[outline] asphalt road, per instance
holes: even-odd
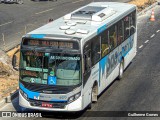
[[[57,2],[48,1],[34,2],[30,0],[23,0],[24,2],[25,3],[21,5],[17,4],[0,4],[0,49],[7,50],[19,43],[20,43],[21,39],[24,34],[45,24],[48,22],[49,18],[56,19],[84,5],[94,1],[109,1],[126,2],[131,0],[57,0]],[[3,37],[4,34],[4,39]]]
[[[160,6],[156,6],[155,9],[156,21],[154,22],[150,22],[149,19],[151,11],[149,11],[144,15],[140,16],[138,19],[138,36],[137,51],[137,55],[125,72],[122,80],[118,81],[115,81],[99,98],[97,103],[92,106],[91,112],[94,111],[160,111],[160,75],[160,61],[159,63],[160,57],[160,40],[159,42],[160,34],[160,19],[159,12]],[[153,117],[148,118],[142,117],[134,118],[126,117],[120,118],[112,117],[114,118],[98,117],[92,117],[92,115],[89,117],[80,117],[83,116],[86,112],[85,110],[84,113],[80,114],[81,115],[76,116],[77,119],[88,120],[96,119],[97,120],[101,119],[108,120],[159,120],[160,118],[151,118]],[[2,108],[1,107],[0,111],[18,111],[22,108],[18,105],[18,98],[17,98]],[[62,118],[66,118],[66,116],[58,116],[58,118],[56,115],[51,118],[46,117],[42,118],[29,118],[31,120],[44,120]],[[5,120],[10,120],[10,118],[0,118],[0,119]],[[19,118],[21,120],[29,119],[27,118]],[[68,116],[72,118],[72,114],[69,114]],[[12,118],[13,120],[17,120],[17,118]],[[25,111],[29,109],[23,109]],[[75,118],[75,115],[74,116],[73,118]]]

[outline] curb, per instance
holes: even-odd
[[[11,101],[17,97],[19,93],[19,90],[17,90],[13,93],[10,93],[10,95],[4,98],[0,101],[0,109],[3,105],[4,106],[5,103],[11,103]]]
[[[155,2],[155,3],[148,7],[143,10],[136,15],[139,16],[145,14],[146,12],[154,7],[159,4],[159,2]]]

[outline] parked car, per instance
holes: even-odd
[[[12,3],[23,4],[23,1],[21,0],[0,0],[0,3],[3,3],[1,2],[6,3]]]

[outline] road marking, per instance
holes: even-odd
[[[160,30],[155,31],[158,33],[159,31],[160,33]]]
[[[145,43],[148,43],[149,41],[150,40],[146,40]]]
[[[54,9],[47,9],[49,10],[45,10],[40,12],[35,13],[36,15],[41,14],[52,10]]]
[[[154,34],[150,37],[152,38],[156,35]]]
[[[10,24],[14,21],[11,21],[0,25],[0,27],[6,25]]]
[[[138,48],[142,48],[144,46],[142,45]]]
[[[77,3],[85,0],[80,0],[72,2],[73,3]]]

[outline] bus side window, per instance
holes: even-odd
[[[84,54],[84,73],[86,73],[90,71],[91,65],[91,54],[90,50],[88,51]]]
[[[129,16],[126,16],[124,19],[124,38],[125,40],[129,38],[130,34],[130,29],[129,20]]]
[[[107,30],[103,32],[101,36],[101,56],[103,57],[108,54],[110,49],[109,50],[109,45],[108,34],[108,30]]]
[[[83,67],[84,70],[84,74],[88,73],[90,71],[91,65],[91,44],[89,40],[84,46],[83,52],[84,56],[83,55],[84,61],[84,66],[83,64],[84,68]]]
[[[116,28],[114,24],[113,26],[109,28],[109,37],[110,49],[112,50],[117,47],[117,34],[116,36],[117,32],[116,34]]]
[[[92,58],[91,62],[92,60],[92,66],[94,66],[100,59],[101,54],[100,47],[100,36],[98,36],[94,37],[91,41],[92,41],[91,44],[91,60]]]
[[[120,45],[124,40],[123,36],[123,32],[122,21],[119,21],[117,25],[117,44]]]
[[[136,11],[135,11],[131,13],[130,16],[130,28],[131,26],[130,31],[131,35],[133,35],[135,33],[136,29]]]

